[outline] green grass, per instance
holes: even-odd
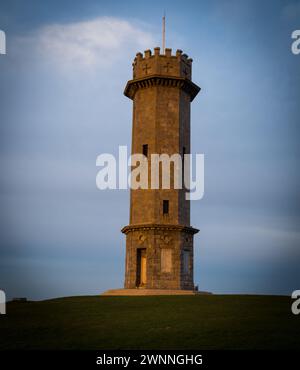
[[[0,315],[0,349],[204,349],[300,349],[300,316],[296,316],[291,313],[291,298],[278,296],[200,295],[198,296],[115,297],[93,296],[71,297],[35,302],[12,302],[7,304],[7,315]]]

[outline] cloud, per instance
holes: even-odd
[[[149,44],[154,46],[152,35],[139,27],[125,20],[109,17],[102,17],[91,20],[65,24],[54,24],[45,26],[28,35],[17,38],[15,45],[17,50],[21,51],[25,48],[54,65],[65,68],[73,67],[88,69],[93,69],[99,67],[108,67],[115,63],[125,55],[136,53],[137,51],[149,48]]]

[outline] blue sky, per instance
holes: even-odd
[[[300,1],[158,1],[28,1],[0,1],[0,28],[7,33],[7,56],[0,55],[0,156],[1,169],[0,190],[0,288],[5,290],[8,296],[26,296],[34,299],[81,294],[97,294],[109,288],[122,287],[124,278],[125,237],[119,231],[129,221],[129,191],[98,191],[95,184],[97,155],[105,152],[116,153],[119,145],[130,145],[132,102],[122,95],[125,84],[131,77],[131,64],[136,52],[161,45],[161,17],[165,8],[167,15],[167,46],[181,49],[193,58],[193,80],[203,89],[192,105],[192,153],[205,153],[205,194],[202,200],[192,202],[192,225],[202,230],[195,237],[195,282],[200,289],[221,293],[254,293],[289,294],[300,287],[300,240],[299,225],[300,211],[299,188],[300,55],[291,54],[291,32],[300,28]]]

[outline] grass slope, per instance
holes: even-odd
[[[13,302],[7,304],[7,315],[0,315],[0,349],[195,349],[300,349],[300,316],[296,316],[291,313],[291,301],[290,297],[266,296],[218,295],[205,296],[112,297],[89,296],[62,298],[45,301],[21,303]]]

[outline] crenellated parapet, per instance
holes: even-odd
[[[177,50],[175,55],[172,55],[172,49],[168,48],[165,49],[165,53],[161,54],[160,52],[160,48],[156,47],[153,54],[150,49],[145,51],[144,54],[140,53],[137,53],[133,63],[133,79],[137,79],[152,75],[161,75],[168,76],[181,77],[191,79],[192,59],[190,58],[180,50]]]
[[[175,55],[172,55],[172,49],[166,47],[164,55],[160,53],[160,48],[156,47],[153,54],[150,49],[145,51],[144,54],[140,53],[137,53],[133,63],[133,79],[128,82],[125,88],[124,94],[131,99],[133,99],[138,89],[156,86],[177,87],[189,94],[191,102],[201,89],[191,81],[192,67],[192,59],[178,49]]]

